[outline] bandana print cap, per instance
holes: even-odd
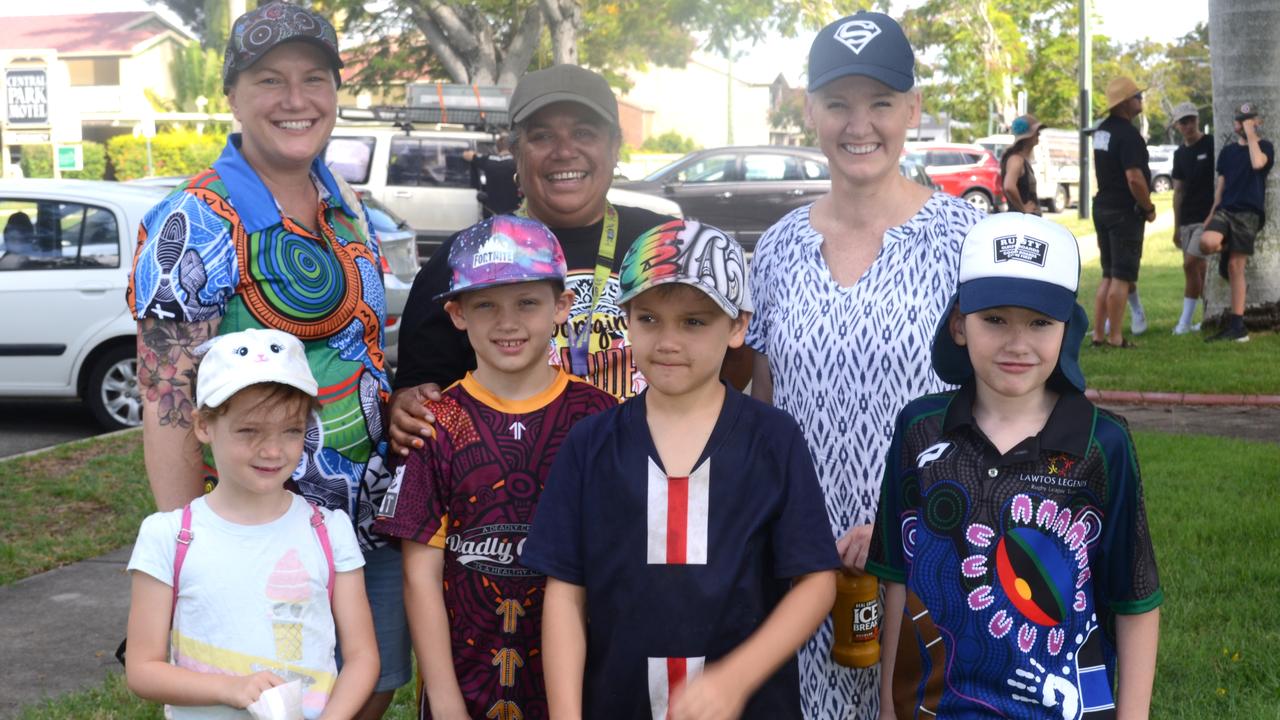
[[[738,242],[718,228],[692,221],[677,220],[652,228],[637,239],[624,257],[619,275],[621,293],[617,304],[622,305],[654,286],[674,282],[692,286],[704,292],[732,318],[737,318],[740,312],[751,312],[753,308],[748,287],[745,254]]]

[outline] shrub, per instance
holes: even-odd
[[[83,150],[83,171],[67,171],[60,174],[65,178],[99,180],[104,178],[106,169],[106,151],[103,144],[85,140],[82,144]],[[24,177],[33,178],[52,178],[52,153],[49,145],[29,145],[22,148],[21,167]]]
[[[674,131],[669,131],[660,135],[651,137],[645,140],[640,149],[647,152],[681,154],[692,152],[699,148],[692,139],[685,137]]]
[[[218,134],[201,134],[185,129],[177,129],[157,134],[151,141],[152,175],[161,176],[192,175],[210,166],[219,156],[225,144],[226,136]],[[117,180],[128,180],[147,176],[147,154],[145,138],[121,135],[108,140],[107,151]]]

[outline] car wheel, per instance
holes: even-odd
[[[135,351],[132,346],[122,345],[104,353],[93,366],[85,392],[85,400],[98,423],[107,430],[116,430],[140,425],[142,421],[142,404],[138,386]]]
[[[1172,183],[1170,178],[1166,176],[1157,176],[1153,181],[1153,191],[1157,193],[1163,193],[1172,190]]]
[[[979,210],[984,213],[988,213],[992,212],[993,204],[991,197],[985,192],[981,190],[971,190],[963,195],[962,199],[969,203]]]
[[[1064,185],[1058,185],[1054,195],[1048,204],[1048,211],[1051,213],[1065,212],[1069,206],[1070,198],[1068,188]]]

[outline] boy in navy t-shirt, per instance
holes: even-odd
[[[570,433],[556,459],[522,555],[525,566],[548,575],[543,632],[543,659],[551,716],[558,718],[661,718],[740,717],[775,720],[801,717],[796,652],[828,613],[834,600],[834,569],[840,566],[807,445],[796,423],[784,413],[745,396],[718,380],[726,349],[742,345],[751,307],[741,246],[715,228],[677,221],[655,227],[636,241],[621,264],[619,305],[626,309],[634,356],[650,385],[644,393],[621,406],[581,421]]]
[[[1225,144],[1218,157],[1215,203],[1201,237],[1201,248],[1206,254],[1220,252],[1219,273],[1230,284],[1230,308],[1224,328],[1206,341],[1232,340],[1246,343],[1250,338],[1242,320],[1247,292],[1245,271],[1248,258],[1253,255],[1255,242],[1263,227],[1265,218],[1265,191],[1266,177],[1274,164],[1275,152],[1272,142],[1259,138],[1259,130],[1262,122],[1255,107],[1249,103],[1243,103],[1232,121],[1237,142]]]

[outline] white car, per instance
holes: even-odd
[[[141,424],[141,405],[136,376],[136,324],[127,307],[125,297],[138,228],[146,212],[166,195],[166,190],[100,181],[0,180],[0,326],[0,397],[81,397],[101,425],[113,429]]]

